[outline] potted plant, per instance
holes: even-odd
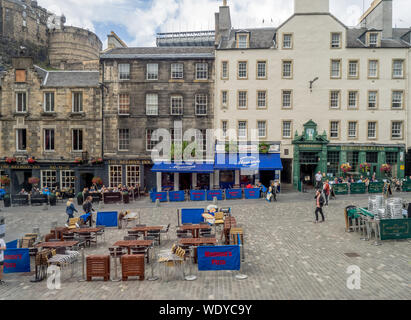
[[[83,163],[83,159],[79,157],[76,157],[74,161],[76,164],[82,164]]]
[[[10,179],[9,177],[5,176],[1,176],[0,178],[0,182],[1,184],[6,186],[10,185],[11,180]]]
[[[17,162],[16,158],[12,157],[6,157],[6,163],[11,164],[15,163]]]
[[[101,186],[103,183],[103,182],[102,178],[98,177],[93,177],[92,182],[93,185]]]
[[[128,204],[129,202],[129,193],[126,191],[125,190],[122,194],[123,198],[123,203]]]
[[[370,171],[371,165],[369,163],[365,162],[365,163],[360,164],[360,171],[363,173],[368,173]]]
[[[30,164],[35,164],[36,162],[35,158],[33,157],[29,157],[27,161],[29,165]]]
[[[345,175],[349,172],[350,172],[352,167],[351,167],[349,163],[345,163],[341,165],[341,170],[344,174]]]
[[[50,193],[49,198],[50,207],[51,206],[56,206],[57,198],[55,193]]]
[[[384,173],[386,177],[389,177],[392,170],[392,169],[391,165],[387,164],[382,164],[380,170],[380,171]]]
[[[31,177],[28,179],[28,183],[34,185],[38,185],[40,181],[41,180],[37,177]]]
[[[10,207],[11,205],[11,201],[10,194],[5,194],[3,198],[4,202],[4,207]]]
[[[101,158],[93,158],[91,161],[91,163],[92,165],[101,164],[103,163],[103,159]]]
[[[81,207],[84,201],[83,200],[83,193],[81,192],[80,191],[77,195],[77,199],[79,207],[80,205]]]

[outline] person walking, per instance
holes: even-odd
[[[327,179],[324,184],[323,189],[324,194],[325,198],[325,206],[328,206],[328,204],[330,196],[331,186],[330,188],[329,180]]]
[[[324,204],[324,199],[320,190],[321,189],[317,189],[315,198],[316,202],[316,208],[315,213],[316,219],[315,223],[318,223],[318,213],[320,213],[322,217],[322,221],[320,223],[325,221],[323,211],[322,209]]]
[[[4,252],[6,249],[6,244],[4,240],[5,239],[0,238],[0,285],[5,285],[5,283],[2,279],[3,272],[4,258]]]
[[[271,202],[273,201],[271,200],[277,201],[276,196],[276,187],[274,183],[275,182],[272,182],[269,188],[269,194],[271,194],[270,201]]]
[[[95,211],[92,206],[92,198],[90,195],[89,198],[88,196],[83,204],[83,209],[86,215],[88,215],[87,219],[86,219],[85,223],[89,222],[89,226],[92,227],[92,221],[93,223],[92,216],[92,212]]]
[[[68,216],[67,223],[69,223],[69,220],[73,218],[74,218],[74,212],[78,212],[74,206],[74,202],[73,204],[74,199],[72,198],[70,198],[66,204],[66,213]]]

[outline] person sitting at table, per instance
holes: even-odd
[[[28,195],[27,191],[23,188],[18,194],[21,195]]]
[[[75,207],[73,201],[75,200],[72,198],[70,198],[66,204],[66,213],[68,216],[67,223],[69,223],[69,220],[73,218],[74,218],[74,212],[78,212]]]
[[[246,189],[252,189],[253,187],[249,182],[246,186]]]

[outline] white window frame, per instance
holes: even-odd
[[[243,90],[239,90],[241,91],[238,91],[238,109],[247,109],[248,107],[248,91]],[[241,103],[244,102],[244,104]]]
[[[56,135],[55,129],[53,128],[47,128],[43,129],[43,136],[44,134],[43,143],[43,148],[45,152],[51,152],[55,151]],[[53,149],[46,149],[46,131],[54,132],[53,133]]]
[[[378,76],[379,70],[378,72],[379,65],[379,61],[377,60],[369,60],[368,63],[368,77],[371,78],[378,78]],[[375,64],[375,68],[373,67]]]
[[[291,109],[292,107],[292,90],[283,90],[282,93],[282,108],[287,109]],[[286,104],[287,100],[287,96],[288,98],[288,105]]]
[[[27,106],[28,96],[26,91],[16,91],[16,112],[19,113],[27,113],[28,106],[27,108]],[[19,100],[19,95],[23,95],[24,99],[25,100],[21,99],[22,103],[24,102],[24,105],[21,107],[25,107],[20,111],[18,110]]]
[[[227,120],[224,120],[221,122],[221,126],[223,138],[226,138],[227,137],[228,127],[228,122]]]
[[[348,127],[347,131],[348,135],[348,138],[353,139],[357,138],[358,132],[358,123],[355,121],[349,121],[348,123]],[[350,125],[354,125],[353,127]],[[354,134],[351,133],[355,132],[354,133]]]
[[[154,93],[147,93],[146,96],[146,115],[153,116],[158,116],[158,94]],[[153,98],[153,100],[150,99]]]
[[[358,78],[359,76],[359,61],[357,60],[350,60],[348,63],[348,78]]]
[[[335,78],[336,79],[341,78],[341,60],[331,60],[331,78]],[[338,66],[338,68],[335,67]]]
[[[368,122],[367,127],[367,135],[368,139],[376,139],[377,137],[377,122],[373,121],[369,121],[371,122]],[[370,136],[370,132],[374,131],[374,135],[372,136]],[[373,123],[374,127],[375,128],[371,128],[370,124],[371,126]]]
[[[331,36],[331,47],[332,49],[336,49],[341,48],[341,33],[332,33]],[[337,36],[338,38],[338,43],[336,43],[334,36]]]
[[[71,130],[72,136],[72,151],[77,152],[79,152],[83,151],[84,145],[84,133],[83,129],[76,128]],[[74,146],[74,132],[76,131],[81,132],[81,142],[82,148],[80,149],[75,149]],[[79,139],[79,135],[77,135],[77,144],[79,145],[80,140]]]
[[[228,105],[228,92],[227,90],[223,90],[222,92],[221,90],[221,101],[222,107],[227,107]]]
[[[159,143],[159,140],[156,139],[156,135],[154,135],[154,140],[153,137],[153,132],[157,131],[155,130],[157,129],[146,129],[146,140],[145,138],[146,146],[146,151],[151,151],[155,150],[155,146]],[[148,141],[148,137],[149,131],[151,131],[150,138],[150,142]],[[150,146],[151,144],[152,148],[150,150]]]
[[[122,166],[120,165],[110,165],[109,168],[109,187],[112,188],[116,187],[119,185],[123,185],[122,180]]]
[[[148,63],[146,67],[146,80],[150,81],[154,81],[158,80],[159,74],[159,68],[158,64],[154,63]]]
[[[265,138],[267,135],[267,128],[266,121],[260,120],[258,120],[257,123],[258,138]],[[263,134],[260,133],[263,131]]]
[[[340,134],[340,122],[338,121],[330,121],[330,138],[334,139],[338,139]]]
[[[27,150],[27,129],[25,128],[17,128],[16,131],[16,151],[21,152],[26,152]],[[20,149],[19,146],[19,132],[22,132],[22,130],[26,130],[26,139],[25,143],[26,147],[25,149]]]
[[[349,91],[348,94],[348,108],[351,109],[356,109],[358,108],[359,92],[357,91]],[[353,105],[351,104],[352,100],[352,94],[355,94],[355,105]]]
[[[57,171],[55,170],[41,170],[41,188],[49,188],[49,189],[53,188],[53,183],[56,183],[57,181]],[[54,176],[54,180],[53,178]]]
[[[337,90],[332,90],[330,94],[330,108],[333,109],[339,109],[340,107],[340,103],[341,91]],[[335,96],[336,93],[336,98]]]
[[[172,95],[170,98],[170,114],[173,115],[183,115],[184,104],[184,100],[182,95]],[[178,102],[178,104],[176,107],[173,103]],[[177,109],[177,113],[176,111]]]
[[[265,90],[258,90],[257,93],[257,109],[266,109],[267,107],[267,91]],[[263,97],[261,96],[263,93]]]
[[[182,63],[175,63],[171,64],[171,79],[180,79],[180,80],[184,78],[184,64]]]
[[[258,61],[257,64],[257,79],[266,79],[267,77],[267,62],[265,61]]]
[[[282,77],[285,79],[292,78],[293,76],[293,62],[289,60],[282,62]],[[286,67],[289,66],[289,68]],[[288,75],[286,74],[289,73]]]
[[[238,64],[238,78],[241,79],[247,79],[248,77],[248,65],[247,61],[239,61]]]
[[[229,79],[229,62],[227,61],[222,61],[221,66],[221,77],[224,81],[225,80]]]
[[[196,63],[195,68],[195,79],[198,80],[208,80],[208,63],[204,62],[205,63]]]
[[[393,59],[392,70],[392,77],[395,78],[403,78],[404,76],[404,60],[399,59],[395,59],[394,61]],[[401,68],[396,68],[396,64],[399,63],[400,63]],[[399,74],[395,72],[400,71],[401,73]]]
[[[83,92],[79,91],[73,91],[72,94],[72,112],[75,113],[82,113],[84,112],[83,103]],[[75,110],[75,103],[76,99],[79,106],[79,110]],[[77,97],[79,98],[76,98]]]
[[[244,49],[248,48],[248,41],[249,35],[247,34],[238,34],[237,37],[237,47],[240,49]]]
[[[399,109],[403,109],[404,103],[404,91],[398,90],[393,90],[392,93],[392,98],[391,105],[392,109],[399,110]],[[400,99],[398,100],[396,96],[398,94],[400,94]],[[399,106],[395,106],[394,108],[394,104],[399,104]]]
[[[198,117],[198,115],[203,116],[207,115],[208,103],[208,98],[207,94],[203,93],[201,93],[195,95],[195,113]]]
[[[44,112],[49,113],[47,112],[53,113],[51,112],[55,112],[55,93],[51,91],[52,92],[48,91],[50,92],[44,92]],[[52,98],[50,101],[48,98],[48,96],[51,96]],[[51,105],[48,104],[50,103]]]
[[[247,139],[248,134],[248,126],[247,121],[240,120],[239,122],[238,120],[237,126],[238,138],[241,139]],[[242,125],[244,125],[244,127],[240,127],[240,123]]]
[[[130,94],[126,93],[119,93],[118,96],[118,114],[121,115],[129,115],[130,113]],[[126,104],[123,102],[122,104],[122,99],[124,102],[124,98],[128,100],[128,103]],[[125,106],[127,106],[127,110],[125,110]],[[126,111],[128,112],[123,112]],[[122,98],[123,96],[123,100]]]
[[[136,187],[141,185],[140,180],[140,166],[138,165],[127,165],[126,168],[126,180],[127,186]]]
[[[69,189],[74,190],[75,188],[75,171],[71,170],[61,170],[60,173],[60,189],[63,190],[67,190]]]
[[[288,33],[284,33],[286,34],[283,34],[283,49],[292,49],[293,39],[292,34]],[[286,41],[286,37],[290,37],[287,39]]]
[[[118,151],[128,151],[130,146],[130,129],[126,128],[120,128],[122,129],[118,129]],[[125,147],[126,145],[126,149]]]
[[[118,75],[119,81],[130,80],[130,64],[118,64]]]
[[[370,90],[372,91],[368,91],[368,108],[371,109],[376,109],[378,104],[378,91],[374,90]],[[371,104],[374,104],[374,106],[371,106]],[[373,96],[371,95],[376,94]]]
[[[403,139],[403,126],[404,126],[402,121],[392,121],[391,128],[391,138],[394,139]],[[394,136],[394,127],[396,125],[398,125],[399,123],[400,127],[395,129],[397,131],[399,131],[399,136]]]
[[[284,120],[283,122],[282,120],[282,137],[287,139],[292,138],[292,121],[288,120]],[[289,134],[285,134],[287,129],[287,131],[288,132],[289,130]],[[288,126],[287,128],[285,125],[286,123]]]

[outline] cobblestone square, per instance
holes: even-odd
[[[165,280],[161,267],[157,266],[153,272],[161,278],[157,281],[104,282],[97,279],[91,282],[79,282],[82,273],[78,268],[73,278],[68,278],[69,273],[64,273],[60,290],[47,290],[47,281],[32,284],[33,275],[12,274],[3,276],[8,285],[0,287],[0,299],[46,299],[61,300],[80,299],[193,300],[200,299],[211,300],[244,299],[258,300],[299,299],[411,299],[411,269],[410,240],[396,241],[384,241],[381,246],[374,246],[373,241],[360,241],[360,233],[345,233],[344,212],[346,205],[367,206],[368,199],[366,195],[340,196],[335,200],[330,201],[330,206],[325,208],[326,222],[322,224],[314,224],[314,202],[311,193],[306,194],[288,193],[280,196],[278,203],[269,203],[264,200],[221,201],[218,206],[230,206],[238,224],[245,228],[245,262],[242,266],[242,273],[249,275],[247,280],[235,280],[235,272],[194,272],[199,278],[195,281],[185,281],[173,274]],[[31,231],[34,226],[39,226],[43,234],[48,233],[52,221],[58,221],[59,225],[64,225],[66,218],[64,205],[60,204],[45,211],[42,207],[24,207],[2,208],[0,214],[6,218],[6,241],[14,240]],[[157,209],[147,198],[127,205],[104,205],[100,211],[141,210],[141,222],[148,225],[171,224],[170,240],[163,238],[161,249],[169,249],[176,241],[177,209],[185,207],[205,207],[210,203],[202,202],[187,202],[180,204],[163,204]],[[108,247],[124,237],[128,231],[116,229],[106,229],[106,243],[99,241],[97,247],[86,248],[85,254],[108,254]],[[351,264],[361,268],[361,290],[348,290],[346,283],[349,276],[347,269]],[[410,202],[411,195],[397,193]],[[150,265],[146,265],[146,279],[151,272]],[[345,253],[356,253],[358,257],[348,257]]]

